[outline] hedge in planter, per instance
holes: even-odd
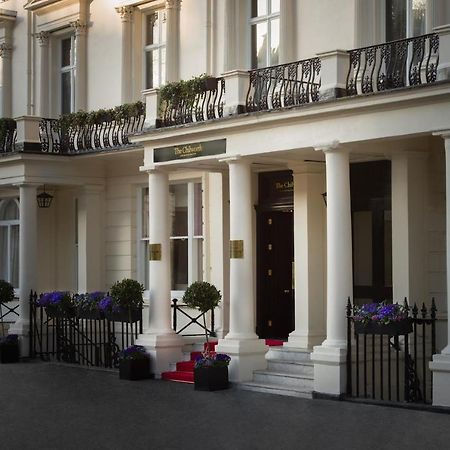
[[[20,352],[18,337],[17,335],[11,334],[0,340],[0,361],[2,364],[7,363],[15,363],[19,362]]]
[[[195,390],[210,391],[220,390],[229,388],[228,371],[228,366],[231,359],[228,355],[217,353],[206,352],[200,357],[196,359],[194,370],[194,386]]]

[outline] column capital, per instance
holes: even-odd
[[[135,7],[131,6],[122,6],[120,7],[116,7],[116,11],[120,16],[122,22],[132,22],[133,18],[133,14],[135,9]]]
[[[82,35],[86,34],[87,28],[87,24],[82,22],[80,19],[78,19],[69,23],[70,27],[74,29],[76,35]]]
[[[5,43],[1,43],[3,44],[0,44],[0,58],[4,58],[6,59],[11,57],[12,53],[12,46]]]
[[[439,136],[445,140],[446,140],[450,139],[450,129],[446,129],[448,130],[439,130],[432,133],[433,136]]]
[[[250,165],[252,163],[251,159],[250,159],[239,154],[238,155],[234,155],[227,157],[219,159],[219,162],[224,162],[230,165],[231,164],[236,164],[238,163]]]
[[[182,0],[166,0],[165,5],[166,9],[180,9],[181,7]]]
[[[42,31],[38,33],[33,34],[35,35],[34,36],[37,40],[40,46],[43,47],[47,47],[49,43],[49,39],[50,33],[47,31]]]
[[[317,151],[321,151],[324,153],[330,153],[338,151],[342,151],[343,149],[339,141],[335,140],[334,141],[322,144],[319,144],[313,148]]]

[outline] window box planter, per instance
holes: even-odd
[[[140,358],[142,359],[121,360],[119,363],[119,375],[120,379],[131,380],[137,380],[153,378],[153,374],[150,373],[150,358]]]
[[[77,309],[77,316],[79,319],[100,320],[104,318],[104,316],[102,312],[97,310],[89,311],[90,310]]]
[[[62,309],[57,307],[47,306],[45,308],[47,316],[51,318],[71,318],[75,317],[76,313],[76,312],[75,308],[66,308]]]
[[[11,343],[5,342],[0,342],[0,361],[2,364],[9,363],[15,363],[19,362],[20,352],[19,346],[18,342]]]
[[[213,367],[203,367],[194,369],[194,386],[195,390],[206,391],[212,391],[225,389],[229,389],[228,370],[227,366],[216,367],[212,366]]]
[[[375,322],[370,322],[366,324],[356,321],[354,323],[354,329],[356,334],[365,334],[388,335],[403,335],[408,334],[412,332],[412,322],[409,318],[397,322],[393,322],[388,324],[382,324]]]
[[[142,314],[140,309],[130,309],[127,311],[122,311],[118,312],[108,311],[105,312],[105,316],[108,320],[118,322],[134,323],[140,321]]]

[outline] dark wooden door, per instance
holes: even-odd
[[[258,213],[257,281],[257,333],[262,338],[287,338],[289,333],[294,330],[293,248],[293,216],[292,209],[272,211],[263,211]]]

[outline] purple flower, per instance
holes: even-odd
[[[100,301],[98,304],[99,309],[104,312],[112,309],[113,303],[112,299],[110,296],[106,296],[101,300]]]

